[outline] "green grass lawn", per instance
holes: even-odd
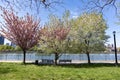
[[[0,80],[120,80],[120,67],[115,67],[114,65],[108,64],[93,64],[89,66],[87,64],[71,65],[58,65],[60,66],[47,65],[41,66],[43,65],[38,65],[30,64],[24,65],[20,63],[0,63]]]

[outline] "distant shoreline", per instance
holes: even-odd
[[[0,51],[0,54],[9,53],[7,54],[12,53],[19,53],[23,54],[23,51]],[[33,53],[37,51],[35,51],[27,51],[27,53]]]

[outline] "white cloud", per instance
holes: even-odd
[[[71,11],[71,18],[76,19],[79,15],[80,14],[76,11]]]
[[[75,15],[77,16],[72,16],[73,19],[75,19],[79,16]]]

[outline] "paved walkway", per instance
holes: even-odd
[[[18,60],[20,61],[12,60],[0,60],[0,62],[8,62],[15,63],[19,63],[24,62],[22,61]],[[115,61],[91,61],[91,63],[115,63]],[[71,63],[87,63],[87,61],[74,60],[73,59]],[[34,61],[25,61],[28,63],[32,63],[36,61]],[[120,62],[119,60],[118,62]]]

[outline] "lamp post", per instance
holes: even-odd
[[[116,43],[116,34],[115,36],[116,32],[114,30],[113,32],[114,42],[114,46],[115,58],[115,65],[118,66],[117,56],[117,52]]]

